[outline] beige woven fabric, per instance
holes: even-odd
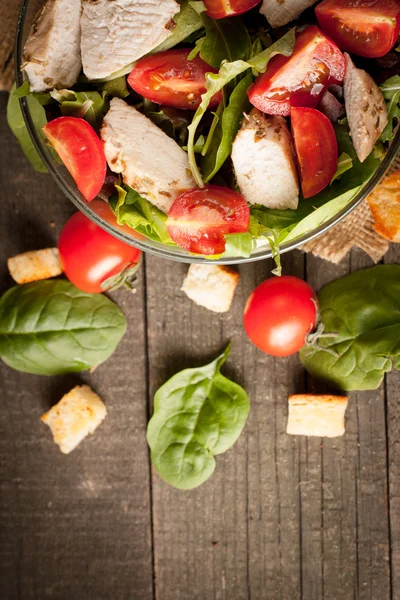
[[[353,247],[357,247],[363,250],[373,259],[375,263],[379,262],[389,249],[389,242],[374,231],[374,221],[367,201],[365,199],[350,215],[326,233],[307,243],[302,248],[305,252],[309,252],[336,264],[340,262]],[[390,172],[400,168],[400,155],[395,162]]]

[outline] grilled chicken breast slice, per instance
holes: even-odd
[[[248,203],[261,205],[274,209],[297,209],[299,197],[298,178],[295,163],[290,134],[284,118],[277,116],[267,116],[254,108],[245,119],[240,130],[237,135],[232,147],[232,159],[237,180],[241,192]]]
[[[104,119],[101,133],[106,157],[109,167],[113,172],[122,174],[123,181],[164,212],[167,214],[173,202],[180,193],[196,186],[190,170],[188,156],[177,143],[160,129],[149,119],[134,108],[118,98],[113,98],[110,104],[110,109]]]
[[[37,14],[24,48],[23,67],[29,79],[31,92],[43,92],[54,88],[59,89],[72,87],[76,82],[82,67],[80,47],[80,32],[81,0],[48,0]]]
[[[317,0],[263,0],[260,10],[260,13],[266,17],[270,25],[274,28],[283,26],[293,20],[298,18],[306,9],[314,5]]]
[[[356,68],[349,55],[345,53],[346,63],[346,72],[344,82],[344,92],[345,106],[352,139],[355,150],[360,161],[364,162],[371,152],[382,133],[388,122],[388,114],[386,104],[382,92],[368,73],[361,69]]]
[[[171,35],[174,24],[172,20],[175,14],[179,12],[180,7],[175,0],[83,0],[83,9],[81,21],[82,36],[81,43],[83,70],[88,79],[99,79],[107,77],[140,58],[152,50]]]

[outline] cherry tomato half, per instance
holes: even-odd
[[[321,28],[343,49],[363,57],[372,58],[381,57],[387,54],[394,46],[398,38],[400,30],[400,0],[325,0],[316,7],[315,12]]]
[[[92,293],[98,293],[104,291],[101,284],[110,278],[117,276],[124,270],[138,263],[141,255],[141,251],[122,242],[102,229],[81,213],[77,211],[67,222],[64,226],[59,237],[58,246],[61,264],[67,277],[76,287],[85,292]],[[112,223],[112,215],[108,220]],[[108,208],[111,215],[112,211]]]
[[[175,243],[190,252],[205,255],[223,254],[225,247],[225,234],[246,232],[249,226],[250,214],[249,208],[243,196],[228,188],[210,185],[203,188],[196,188],[185,191],[174,201],[168,214],[167,227],[170,236]]]
[[[158,53],[140,59],[135,65],[128,78],[128,82],[134,91],[154,102],[168,106],[185,109],[197,109],[201,101],[201,95],[205,93],[206,73],[217,73],[217,70],[210,66],[197,55],[192,61],[187,58],[192,49],[183,48]],[[222,98],[222,91],[211,98],[211,106],[218,104]]]
[[[94,199],[101,190],[106,174],[107,165],[102,143],[94,130],[88,122],[81,118],[62,116],[47,123],[43,128],[44,133],[75,181],[79,190],[88,202]]]
[[[333,126],[326,115],[313,108],[292,107],[291,115],[292,130],[295,148],[300,169],[300,175],[302,190],[304,198],[309,198],[323,190],[331,181],[336,172],[338,164],[338,144]]]
[[[264,113],[285,116],[289,116],[291,106],[305,106],[316,107],[323,92],[329,84],[342,82],[345,72],[345,59],[338,47],[315,26],[309,26],[300,33],[297,37],[293,54],[289,57],[277,56],[270,61],[266,72],[259,77],[248,93],[250,101],[253,105]]]
[[[244,312],[244,326],[247,334],[251,340],[259,349],[273,356],[288,356],[297,352],[305,345],[306,337],[316,326],[318,301],[315,292],[305,281],[292,276],[283,276],[266,280],[253,291],[246,304]]]
[[[260,0],[204,0],[207,10],[207,14],[214,19],[218,19],[230,16],[238,15],[248,11],[260,3]]]

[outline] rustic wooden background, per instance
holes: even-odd
[[[220,317],[195,306],[179,291],[187,266],[146,256],[137,295],[120,292],[113,295],[129,319],[129,332],[111,359],[92,374],[48,378],[18,373],[1,364],[0,447],[0,596],[2,600],[260,600],[400,600],[400,372],[389,374],[380,390],[351,395],[344,438],[327,440],[286,436],[287,398],[290,393],[324,389],[305,375],[297,357],[274,360],[251,346],[242,329],[242,311],[249,292],[271,272],[270,260],[240,267],[241,281],[231,313]],[[203,363],[221,350],[230,338],[234,347],[225,372],[246,387],[251,399],[251,414],[244,433],[233,450],[218,458],[214,477],[197,490],[180,492],[163,483],[151,469],[144,435],[155,389],[178,369]],[[74,209],[49,176],[34,173],[8,130],[5,117],[6,93],[0,95],[1,290],[11,285],[5,258],[16,253],[55,244],[61,227]],[[106,402],[109,412],[104,424],[69,457],[61,454],[38,417],[72,387],[82,381],[88,382]],[[329,281],[371,264],[363,253],[355,251],[337,267],[297,251],[283,257],[284,272],[306,278],[317,289]],[[385,262],[399,262],[400,249],[394,245]]]

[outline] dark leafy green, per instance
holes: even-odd
[[[9,366],[20,371],[42,375],[54,375],[85,370],[104,362],[113,353],[126,329],[126,319],[116,304],[101,294],[92,295],[82,292],[66,281],[58,280],[47,280],[13,287],[4,294],[0,300],[0,357]]]
[[[15,93],[16,89],[14,85],[10,93],[7,108],[7,120],[8,124],[19,143],[23,152],[36,171],[43,172],[48,172],[34,145],[27,129],[25,123],[20,106],[19,98]],[[47,122],[45,110],[38,100],[32,94],[26,95],[26,101],[28,104],[32,119],[37,129],[41,131],[42,128]],[[19,88],[19,95],[25,91]]]
[[[243,117],[243,112],[248,109],[249,103],[247,95],[247,91],[252,82],[252,76],[250,71],[237,85],[230,96],[228,105],[223,111],[222,116],[218,121],[211,143],[202,162],[202,170],[205,183],[210,181],[217,173],[227,159],[231,154],[232,148],[232,144],[240,127],[240,124]]]
[[[166,226],[167,215],[161,211],[147,200],[140,196],[138,192],[126,185],[122,187],[115,186],[119,196],[112,196],[109,200],[109,204],[116,216],[118,224],[129,226],[141,234],[153,240],[167,244],[173,243],[168,233]]]
[[[179,0],[180,10],[174,17],[175,26],[170,36],[151,52],[154,53],[164,51],[174,47],[185,40],[196,32],[203,28],[203,22],[200,13],[206,9],[201,2],[193,2],[189,0]],[[200,12],[193,7],[199,5]]]
[[[203,367],[184,370],[175,375],[158,390],[154,398],[154,413],[148,425],[147,440],[151,450],[151,460],[159,475],[169,484],[180,489],[192,489],[204,483],[212,474],[215,468],[214,456],[225,452],[237,441],[245,425],[249,411],[249,399],[243,388],[223,376],[219,371],[230,353],[230,344],[217,359]]]
[[[51,95],[56,101],[60,103],[60,111],[63,116],[71,116],[83,118],[89,122],[97,131],[101,126],[104,117],[109,108],[109,103],[107,99],[107,94],[104,90],[101,94],[99,92],[93,91],[80,92],[72,90],[62,89],[64,90],[52,90]]]
[[[107,93],[112,97],[116,97],[124,99],[130,95],[130,92],[127,85],[127,81],[125,76],[122,76],[106,82],[98,86],[100,90]]]
[[[392,361],[396,369],[400,369],[400,265],[382,265],[359,271],[324,287],[319,295],[321,317],[325,333],[337,334],[337,337],[322,337],[319,341],[320,348],[306,347],[300,353],[303,365],[313,376],[323,379],[344,390],[361,390],[376,389],[381,383],[385,373],[392,369]]]
[[[391,141],[394,137],[395,133],[394,132],[395,120],[400,121],[400,76],[396,75],[385,82],[381,87],[385,100],[387,103],[389,122],[382,134],[381,139],[384,142]]]
[[[231,62],[238,60],[246,60],[250,57],[251,51],[251,41],[248,31],[240,17],[236,18],[228,18],[217,20],[210,18],[204,11],[201,15],[205,28],[205,37],[198,41],[196,45],[200,50],[200,57],[208,64],[215,68],[219,69],[222,61],[227,60]]]

